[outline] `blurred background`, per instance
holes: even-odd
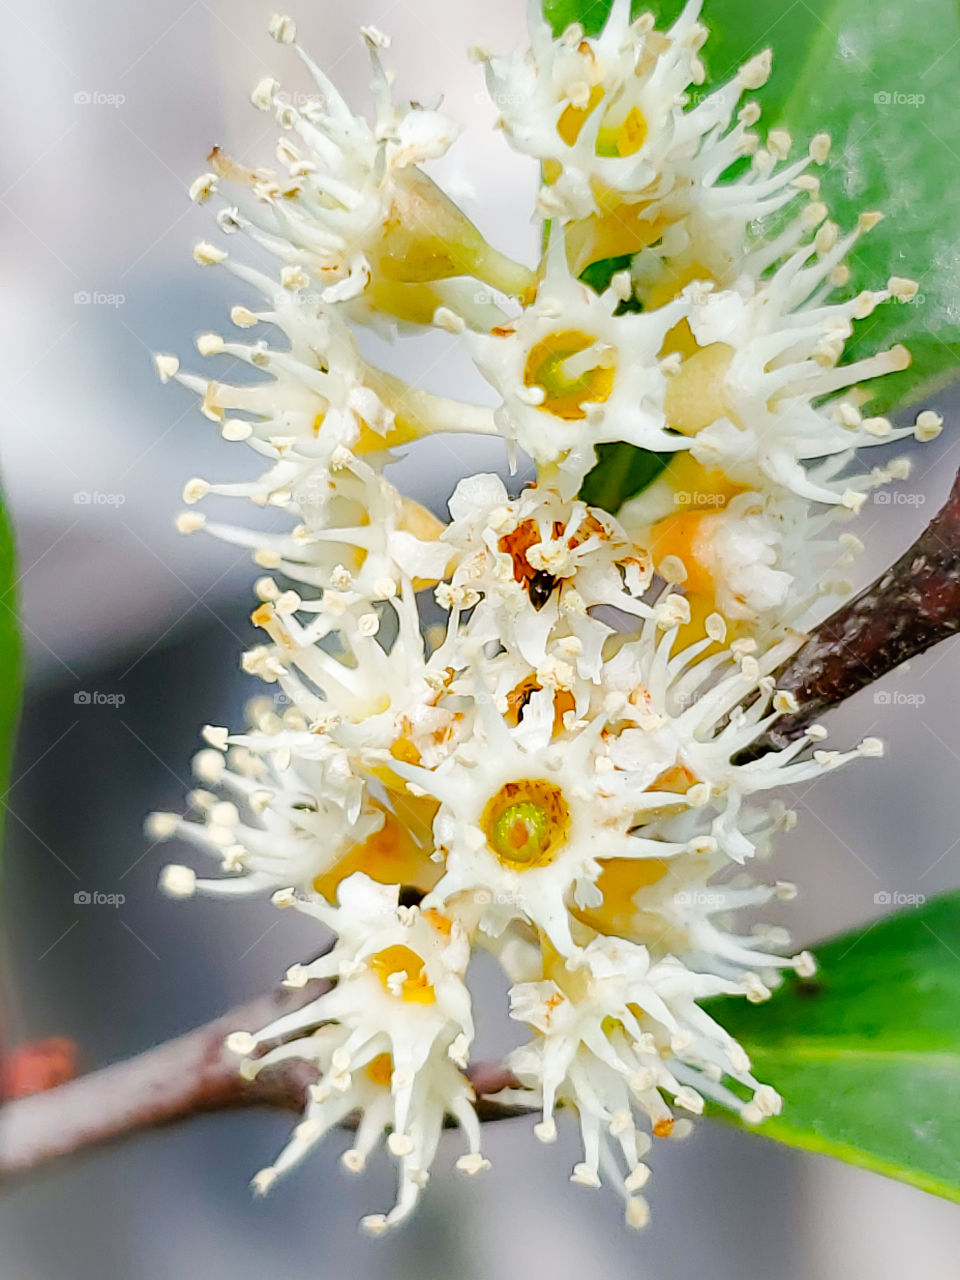
[[[271,160],[273,123],[248,105],[251,86],[266,73],[303,86],[295,56],[267,39],[264,0],[83,0],[6,0],[0,6],[0,55],[10,124],[0,136],[0,458],[18,530],[30,681],[8,818],[2,956],[6,1032],[11,1042],[66,1034],[89,1070],[183,1031],[266,988],[318,941],[267,906],[166,902],[154,889],[165,854],[142,837],[142,817],[152,809],[180,808],[202,723],[236,723],[254,687],[236,671],[239,652],[253,640],[247,617],[253,569],[247,558],[211,541],[179,538],[172,528],[182,482],[191,475],[239,476],[243,465],[182,389],[157,385],[150,353],[175,350],[189,366],[194,335],[223,328],[230,297],[220,273],[200,273],[189,255],[194,240],[214,235],[210,213],[190,205],[185,192],[213,142],[257,164]],[[954,1280],[960,1239],[957,1207],[857,1170],[703,1123],[692,1140],[656,1153],[652,1224],[641,1237],[624,1230],[618,1197],[569,1186],[576,1142],[566,1131],[561,1152],[540,1147],[524,1119],[488,1126],[491,1173],[469,1184],[446,1175],[443,1153],[420,1216],[401,1234],[374,1243],[355,1233],[361,1214],[390,1204],[392,1171],[384,1160],[359,1182],[340,1173],[338,1138],[265,1201],[253,1201],[246,1183],[286,1140],[288,1115],[211,1115],[35,1179],[0,1199],[1,1280],[118,1280],[300,1278],[500,1278],[532,1264],[553,1280],[569,1277],[740,1280],[877,1280],[907,1274]],[[856,698],[832,718],[837,743],[876,733],[892,745],[886,759],[849,769],[793,797],[802,821],[784,846],[776,872],[802,886],[788,920],[801,942],[876,919],[885,893],[930,895],[960,883],[960,841],[949,796],[960,759],[956,647],[945,645]],[[356,28],[372,21],[392,34],[398,94],[429,102],[442,93],[467,135],[436,170],[489,237],[506,252],[532,261],[537,247],[529,219],[535,175],[493,131],[479,71],[465,56],[472,42],[509,50],[523,39],[518,0],[313,1],[292,6],[304,42],[357,106],[367,102],[368,65]],[[949,429],[923,452],[897,504],[867,506],[859,531],[868,545],[858,575],[865,582],[909,544],[943,500],[960,460],[960,436]],[[456,441],[411,451],[397,480],[438,513],[461,473],[506,467],[497,445]],[[451,395],[488,395],[453,340],[416,342],[377,357]],[[499,1055],[513,1040],[495,975],[479,971],[481,1055]],[[119,908],[75,902],[75,893],[123,894]],[[934,406],[956,420],[957,396],[942,395]]]

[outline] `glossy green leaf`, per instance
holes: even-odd
[[[817,131],[830,131],[835,145],[828,165],[821,171],[824,197],[841,228],[852,228],[861,210],[880,209],[887,218],[861,241],[851,259],[850,292],[882,286],[892,274],[919,280],[919,297],[909,304],[890,302],[857,327],[844,360],[856,359],[903,341],[914,355],[910,369],[874,383],[874,413],[914,402],[951,381],[960,371],[960,259],[952,212],[960,201],[960,11],[954,0],[922,0],[914,5],[887,0],[770,0],[762,6],[735,0],[706,0],[703,17],[712,32],[702,54],[709,75],[703,91],[730,78],[742,62],[769,45],[774,51],[774,72],[767,86],[754,95],[763,105],[765,127],[782,124],[796,137],[795,155]],[[544,0],[544,12],[558,33],[577,20],[592,34],[602,29],[613,0]],[[635,13],[652,7],[662,28],[683,8],[681,0],[652,5],[634,0]],[[617,508],[631,494],[618,494],[605,482]]]
[[[0,502],[0,823],[5,811],[4,799],[7,787],[22,694],[22,656],[20,632],[17,614],[17,586],[15,545],[12,527],[4,508]]]
[[[579,496],[587,504],[615,513],[629,496],[640,493],[664,470],[672,455],[645,450],[622,442],[597,445],[597,463],[585,478]]]
[[[741,0],[705,0],[702,18],[711,31],[701,55],[708,73],[705,90],[729,80],[743,62],[770,46],[774,51],[774,75],[764,88],[751,96],[762,102],[771,122],[780,113],[808,58],[811,40],[833,9],[837,7],[836,0],[814,0],[799,5],[795,0],[768,0],[763,6],[746,4]],[[558,34],[573,22],[580,22],[587,34],[598,34],[612,9],[612,0],[544,0],[544,13]],[[634,15],[650,10],[656,13],[658,27],[663,29],[673,22],[684,7],[683,0],[667,0],[659,4],[633,0]]]
[[[783,122],[803,138],[824,127],[833,135],[834,151],[823,176],[823,195],[840,227],[852,226],[860,210],[883,210],[886,219],[860,242],[851,260],[853,289],[878,286],[892,274],[915,278],[921,286],[917,300],[908,304],[890,302],[857,327],[845,358],[854,359],[902,340],[914,354],[912,368],[877,382],[872,407],[885,409],[914,401],[955,377],[960,369],[960,269],[954,211],[960,199],[960,16],[955,0],[924,0],[919,4],[872,3],[868,0],[836,0],[811,29],[806,61],[782,106]]]
[[[814,948],[821,968],[815,979],[789,981],[767,1004],[753,1005],[731,999],[710,1002],[710,1012],[746,1047],[757,1078],[774,1086],[785,1098],[782,1116],[766,1120],[757,1132],[790,1145],[831,1155],[960,1202],[960,893],[953,893],[862,927]]]

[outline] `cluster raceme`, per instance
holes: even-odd
[[[252,619],[263,635],[242,666],[267,686],[239,731],[208,725],[186,816],[153,814],[150,835],[194,845],[206,870],[167,866],[161,884],[173,897],[261,895],[307,916],[336,940],[324,955],[287,973],[296,1011],[227,1040],[245,1076],[296,1059],[315,1075],[304,1117],[284,1151],[253,1180],[260,1193],[349,1117],[356,1131],[342,1162],[357,1172],[382,1138],[398,1169],[396,1206],[363,1222],[377,1232],[407,1217],[426,1184],[446,1121],[458,1123],[468,1146],[456,1166],[469,1175],[485,1169],[469,1064],[475,1024],[465,973],[475,948],[494,954],[510,981],[510,1011],[526,1039],[507,1061],[515,1082],[502,1099],[540,1110],[535,1135],[552,1142],[559,1110],[577,1117],[584,1147],[572,1179],[619,1188],[632,1226],[645,1222],[646,1154],[658,1139],[681,1137],[709,1099],[756,1124],[782,1104],[703,1001],[718,996],[765,1000],[784,970],[813,971],[782,930],[737,924],[738,917],[794,890],[752,875],[794,816],[772,793],[882,749],[874,738],[845,753],[825,749],[819,725],[779,752],[747,749],[796,704],[775,677],[860,544],[849,529],[870,487],[906,474],[902,459],[867,469],[861,450],[905,434],[870,412],[862,381],[905,367],[903,348],[841,364],[854,323],[917,287],[903,278],[848,298],[846,256],[878,214],[845,233],[830,222],[809,167],[827,158],[825,134],[794,162],[786,133],[756,134],[759,109],[741,98],[770,72],[768,53],[704,96],[698,0],[664,33],[617,0],[601,34],[551,33],[533,5],[531,50],[507,61],[480,53],[508,141],[540,164],[539,214],[551,223],[539,265],[518,265],[489,245],[421,167],[451,146],[457,129],[434,109],[396,106],[380,58],[387,38],[365,29],[374,69],[374,119],[359,118],[299,46],[291,19],[273,18],[273,37],[298,49],[318,88],[295,107],[273,79],[257,85],[252,100],[278,122],[277,169],[249,169],[216,151],[191,192],[199,202],[226,200],[216,220],[233,242],[255,241],[258,269],[236,260],[231,242],[197,245],[197,263],[229,269],[247,292],[230,314],[238,339],[202,334],[197,350],[217,362],[210,377],[182,371],[175,356],[157,357],[158,372],[196,392],[204,415],[261,461],[252,480],[187,482],[179,527],[247,547],[260,570]],[[398,493],[387,470],[399,450],[437,432],[493,435],[535,466],[535,483],[510,487],[494,474],[464,476],[439,517]],[[457,403],[374,367],[356,340],[358,327],[435,329],[464,344],[491,387],[491,406]],[[666,461],[657,478],[613,515],[577,497],[602,445],[623,442]],[[274,521],[209,521],[196,505],[210,496],[277,510]],[[931,439],[940,419],[923,413],[912,432]]]

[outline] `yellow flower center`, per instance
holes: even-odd
[[[603,97],[603,90],[598,86],[594,86],[590,92],[587,104],[582,107],[575,106],[571,103],[564,109],[558,121],[557,130],[562,140],[569,146],[574,146],[590,114]]]
[[[434,989],[426,977],[423,959],[408,947],[401,945],[386,947],[371,958],[371,965],[386,990],[392,995],[410,1003],[433,1004],[436,998]]]
[[[583,420],[586,416],[585,403],[605,402],[612,394],[615,378],[614,352],[579,330],[565,330],[551,335],[533,347],[529,353],[524,372],[524,382],[527,387],[539,386],[546,394],[541,409],[565,420]]]
[[[569,968],[565,957],[558,952],[542,932],[539,937],[541,953],[543,978],[554,982],[561,992],[570,1000],[576,1004],[582,1004],[589,999],[590,976],[587,968]],[[549,1003],[548,1018],[552,1015],[553,1009],[563,1001],[555,995]]]
[[[383,1087],[388,1087],[391,1082],[393,1071],[393,1063],[392,1056],[388,1053],[381,1053],[369,1062],[365,1068],[365,1072],[372,1082]]]
[[[618,192],[594,179],[591,184],[596,201],[603,212],[569,224],[566,233],[567,256],[571,271],[578,276],[590,263],[603,259],[635,254],[656,241],[671,222],[666,215],[653,212],[649,200],[625,204]]]
[[[532,673],[519,682],[507,695],[507,708],[506,719],[512,726],[517,726],[521,720],[524,710],[533,694],[540,691],[542,687]],[[553,696],[554,714],[553,734],[557,735],[563,732],[565,728],[563,716],[567,713],[575,709],[575,701],[572,693],[565,689],[557,689]]]
[[[514,869],[526,869],[550,864],[566,838],[569,826],[569,810],[560,788],[542,780],[524,780],[505,784],[487,804],[481,822],[489,847],[503,864]]]
[[[595,150],[597,155],[603,157],[624,157],[636,154],[642,146],[648,134],[647,122],[639,108],[635,106],[619,119],[615,118],[619,114],[616,108],[609,109],[604,116],[598,131]],[[562,140],[570,147],[575,144],[588,118],[604,96],[603,91],[599,86],[594,86],[584,107],[580,107],[569,104],[558,119],[557,130]]]
[[[625,157],[633,155],[639,151],[647,137],[648,129],[646,120],[639,108],[634,105],[620,123],[613,123],[610,118],[612,113],[608,113],[598,133],[596,148],[597,156],[608,157]]]
[[[331,868],[314,879],[313,888],[330,902],[335,901],[338,887],[343,880],[357,872],[362,872],[378,883],[412,885],[426,891],[433,887],[442,873],[442,868],[430,860],[432,837],[430,827],[435,803],[420,822],[415,821],[418,815],[409,807],[402,822],[392,812],[385,811],[383,826],[365,840],[355,845]]]
[[[710,524],[715,518],[711,511],[700,508],[669,516],[654,525],[650,537],[650,550],[658,566],[667,556],[677,558],[683,563],[687,574],[683,585],[687,595],[696,594],[713,595],[714,583],[711,572],[703,563],[699,555],[699,541],[705,528],[709,530]]]
[[[683,588],[691,610],[691,622],[681,628],[681,639],[686,643],[692,643],[703,635],[706,618],[718,609],[717,590],[710,548],[717,517],[735,496],[745,491],[744,486],[735,484],[723,472],[705,468],[684,451],[673,455],[670,470],[670,482],[675,492],[676,513],[665,517],[645,532],[644,540],[657,566],[661,565],[666,557],[672,557],[682,562],[686,571]],[[728,620],[730,640],[736,638],[738,623]]]
[[[666,416],[669,427],[688,436],[695,435],[721,417],[729,418],[737,427],[742,425],[728,402],[725,386],[725,379],[734,355],[733,347],[719,342],[696,350],[683,364],[678,372],[668,379],[665,401]]]
[[[596,885],[604,899],[598,907],[587,909],[575,909],[574,914],[578,920],[602,933],[632,935],[638,911],[634,898],[641,890],[659,882],[669,872],[669,864],[666,859],[648,858],[640,859],[614,858],[600,861],[601,872]]]

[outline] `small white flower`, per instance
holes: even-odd
[[[684,447],[686,441],[665,431],[664,400],[667,383],[657,358],[667,332],[684,317],[686,306],[679,301],[647,314],[616,314],[630,286],[619,276],[601,296],[575,278],[568,268],[562,228],[557,227],[551,239],[546,272],[534,300],[516,320],[485,335],[471,334],[468,339],[478,366],[503,398],[495,419],[504,438],[523,449],[537,463],[540,484],[555,485],[563,498],[572,498],[596,460],[595,445],[616,439],[652,450]]]
[[[616,0],[602,32],[589,38],[576,25],[555,39],[537,4],[529,5],[532,48],[522,59],[490,58],[487,64],[488,88],[514,147],[544,164],[546,183],[542,204],[545,215],[580,219],[602,211],[605,192],[615,193],[621,203],[635,203],[669,191],[673,176],[672,152],[688,153],[722,116],[715,107],[684,114],[677,102],[691,83],[704,78],[697,51],[706,32],[695,22],[700,4],[690,4],[666,37],[653,31],[649,15],[631,24],[629,0]]]
[[[459,717],[442,703],[451,679],[448,670],[457,624],[454,613],[446,641],[427,655],[427,644],[421,633],[416,597],[409,585],[383,608],[387,631],[396,630],[388,645],[368,624],[369,612],[359,612],[353,593],[328,590],[319,601],[303,602],[304,622],[296,614],[282,614],[268,603],[253,615],[275,643],[257,654],[257,672],[275,663],[275,679],[284,694],[299,709],[310,730],[290,742],[295,751],[322,752],[329,738],[357,764],[357,751],[391,749],[402,738],[407,750],[431,766],[446,755],[448,740]],[[338,643],[334,653],[323,642],[332,638]]]
[[[481,1166],[479,1124],[473,1106],[473,1089],[451,1059],[450,1050],[456,1041],[458,1057],[474,1038],[470,996],[463,980],[470,949],[457,924],[437,914],[398,911],[397,892],[357,874],[341,884],[338,907],[298,900],[295,906],[335,930],[339,939],[331,952],[296,973],[297,985],[314,978],[339,980],[334,988],[294,1013],[286,1015],[246,1039],[241,1047],[251,1053],[258,1044],[281,1038],[280,1046],[242,1065],[247,1079],[276,1063],[299,1058],[316,1065],[320,1079],[311,1089],[304,1117],[278,1159],[254,1181],[264,1191],[353,1112],[361,1113],[356,1137],[343,1163],[358,1172],[386,1129],[393,1129],[386,1145],[399,1162],[397,1203],[388,1214],[364,1221],[374,1232],[398,1224],[413,1210],[429,1173],[447,1114],[456,1119],[467,1139],[472,1169]]]
[[[202,787],[191,794],[193,817],[158,814],[148,821],[148,833],[156,839],[179,839],[216,858],[225,875],[217,880],[198,879],[182,867],[165,868],[162,886],[175,897],[195,893],[224,897],[248,896],[291,886],[308,888],[351,850],[383,828],[388,815],[366,800],[363,781],[352,770],[346,753],[330,740],[315,739],[310,753],[291,754],[289,743],[298,737],[268,710],[259,714],[260,725],[252,733],[233,737],[231,751],[213,774],[203,752],[197,759]]]
[[[419,166],[444,154],[458,135],[459,127],[438,112],[422,106],[396,107],[378,54],[384,42],[364,32],[373,65],[374,122],[355,115],[330,80],[298,44],[295,48],[316,82],[317,94],[295,104],[272,78],[259,83],[252,98],[256,107],[273,112],[285,133],[276,149],[282,171],[249,170],[215,150],[210,159],[216,177],[229,184],[237,204],[220,215],[225,230],[247,229],[254,239],[294,270],[319,284],[324,302],[351,303],[358,317],[370,320],[378,309],[406,321],[429,325],[437,308],[445,304],[470,313],[480,323],[494,323],[498,308],[474,303],[477,279],[506,292],[523,291],[530,283],[530,272],[495,251]]]
[[[653,611],[642,599],[652,580],[652,561],[629,539],[613,518],[578,501],[565,502],[553,490],[533,486],[511,501],[502,482],[493,475],[480,475],[461,480],[449,502],[452,521],[441,540],[455,549],[451,577],[453,586],[474,591],[480,597],[470,623],[470,638],[483,642],[497,639],[514,648],[534,670],[546,661],[548,644],[566,636],[576,642],[569,652],[581,677],[599,680],[604,642],[615,629],[588,611],[602,605],[634,617],[650,617]]]
[[[437,539],[444,526],[421,505],[405,498],[365,460],[350,453],[334,457],[331,471],[316,467],[299,488],[297,501],[288,508],[304,520],[289,532],[273,532],[205,519],[198,523],[190,512],[177,526],[189,533],[201,530],[231,544],[249,549],[257,566],[329,594],[329,612],[333,617],[347,609],[359,613],[368,612],[370,601],[392,599],[405,579],[432,582],[442,576],[450,553]],[[210,492],[245,497],[254,484],[210,486]]]
[[[748,179],[720,186],[718,180],[736,160],[756,150],[756,139],[748,130],[760,113],[751,103],[732,121],[741,95],[764,84],[771,67],[769,51],[757,55],[727,83],[709,94],[696,92],[705,75],[698,53],[708,33],[699,22],[700,0],[691,0],[668,32],[655,31],[651,14],[630,22],[631,0],[615,0],[602,33],[588,38],[576,25],[555,39],[537,4],[529,5],[532,49],[524,58],[488,60],[487,82],[513,146],[542,162],[545,180],[538,203],[543,217],[576,222],[573,259],[578,271],[591,261],[639,251],[703,208],[715,225],[732,218],[739,228],[772,212],[795,194],[790,185],[810,162],[806,158],[775,173],[777,137]]]
[[[277,328],[287,341],[282,349],[262,340],[251,343],[218,341],[201,343],[201,354],[231,356],[272,379],[263,378],[237,386],[184,374],[160,356],[158,366],[163,377],[173,376],[201,395],[203,415],[225,426],[231,413],[247,414],[252,433],[239,436],[268,458],[272,450],[290,466],[289,459],[328,465],[338,449],[374,454],[433,432],[494,433],[490,411],[416,389],[365,361],[342,314],[302,288],[287,289],[261,272],[228,259],[224,265],[233,275],[259,292],[266,304],[257,312],[234,307],[234,323],[245,330],[262,323]]]
[[[689,436],[692,456],[708,470],[719,470],[735,484],[754,486],[779,485],[812,502],[842,503],[846,486],[824,484],[805,464],[912,434],[912,429],[878,431],[875,420],[867,419],[848,401],[824,398],[864,380],[906,367],[910,360],[902,346],[849,365],[836,366],[855,319],[869,315],[877,305],[892,296],[889,290],[861,295],[847,302],[824,305],[821,288],[833,265],[851,246],[855,235],[815,260],[815,242],[805,243],[787,257],[768,281],[745,273],[729,289],[717,290],[691,286],[683,292],[693,305],[687,320],[697,345],[670,378],[666,396],[666,418],[670,427]]]
[[[804,553],[810,542],[795,546],[791,537],[796,521],[811,537],[806,504],[789,496],[780,501],[754,492],[738,494],[719,510],[714,506],[689,507],[689,493],[683,493],[684,505],[677,506],[677,494],[668,478],[660,486],[673,513],[647,523],[643,511],[656,513],[661,509],[657,492],[648,492],[644,498],[621,511],[623,522],[638,542],[649,547],[660,576],[669,577],[669,562],[673,562],[673,576],[689,599],[704,601],[729,621],[750,623],[761,631],[772,623],[783,625],[792,619],[799,604],[815,593],[814,556]],[[836,559],[835,543],[830,544],[830,559]],[[789,562],[792,572],[782,567]]]
[[[761,1087],[750,1072],[746,1054],[718,1024],[698,1007],[697,1000],[720,994],[743,994],[743,989],[731,981],[697,973],[671,955],[652,964],[647,949],[615,938],[597,938],[588,946],[575,970],[559,959],[544,965],[544,981],[515,985],[511,990],[511,1016],[531,1026],[535,1039],[512,1053],[507,1062],[524,1083],[538,1092],[542,1108],[541,1134],[552,1134],[556,1104],[571,1105],[578,1114],[585,1160],[576,1166],[572,1180],[588,1186],[600,1186],[601,1170],[613,1179],[626,1200],[628,1223],[640,1226],[646,1217],[637,1213],[635,1195],[650,1174],[642,1161],[650,1146],[649,1136],[636,1122],[644,1114],[655,1137],[671,1136],[681,1128],[662,1094],[670,1096],[679,1108],[699,1115],[706,1096],[740,1113],[746,1106],[721,1080],[725,1075],[757,1096]],[[759,1095],[772,1108],[771,1090]]]
[[[482,909],[482,926],[495,936],[510,921],[517,918],[531,922],[565,955],[574,950],[568,901],[584,906],[594,903],[599,857],[670,857],[686,847],[629,833],[645,803],[649,803],[643,775],[595,771],[595,747],[604,723],[600,717],[579,731],[564,734],[562,743],[553,741],[556,710],[553,690],[543,689],[532,693],[517,729],[511,731],[496,710],[488,709],[481,695],[479,737],[434,771],[398,762],[396,771],[441,801],[434,825],[434,840],[444,856],[444,874],[425,902],[441,904],[463,893],[471,892]]]

